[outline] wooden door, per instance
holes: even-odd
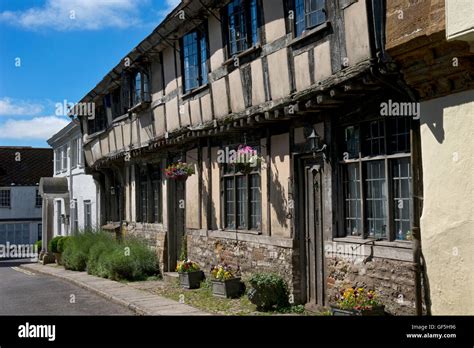
[[[315,159],[304,161],[304,184],[303,188],[304,192],[305,226],[305,258],[306,280],[306,295],[307,303],[311,305],[324,306],[325,302],[324,250],[322,223],[322,205],[321,170],[322,166],[320,161]]]
[[[169,213],[168,228],[168,272],[174,272],[176,267],[177,261],[180,255],[182,242],[182,239],[185,233],[185,181],[169,180],[169,201],[168,209]]]

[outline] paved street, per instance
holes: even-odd
[[[6,261],[4,260],[0,262],[0,315],[134,315],[133,312],[123,307],[79,287],[56,278],[40,274],[36,274],[16,268],[23,262],[29,262],[22,260],[16,260]],[[76,303],[71,303],[73,299]]]

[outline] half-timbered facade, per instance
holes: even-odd
[[[366,286],[377,290],[390,313],[414,314],[413,230],[418,220],[412,204],[413,180],[418,165],[412,161],[413,139],[419,127],[410,115],[398,117],[381,112],[381,108],[411,100],[400,76],[384,58],[384,9],[379,1],[359,0],[226,0],[182,1],[163,22],[113,69],[81,102],[95,104],[95,117],[81,116],[85,156],[89,171],[101,186],[102,227],[145,238],[157,251],[164,271],[174,271],[183,236],[187,239],[188,256],[205,267],[220,260],[242,268],[244,274],[256,271],[277,272],[284,276],[296,301],[313,305],[328,305],[342,286]],[[220,159],[224,152],[245,143],[258,150],[263,161],[248,173],[237,172]],[[194,165],[197,173],[184,182],[164,179],[164,167],[179,160]]]

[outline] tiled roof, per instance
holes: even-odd
[[[33,186],[39,183],[41,177],[53,177],[53,149],[22,147],[0,147],[0,186],[12,186],[13,183],[16,186]]]

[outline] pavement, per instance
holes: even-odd
[[[96,294],[70,283],[54,277],[39,274],[20,268],[27,260],[2,260],[0,263],[0,315],[24,316],[27,315],[71,315],[84,316],[137,315],[133,311],[118,304],[111,302]]]
[[[43,265],[35,263],[23,264],[19,267],[25,271],[57,278],[68,282],[102,297],[107,300],[119,305],[139,315],[156,316],[202,316],[210,314],[185,304],[180,303],[133,287],[126,284],[90,275],[85,272],[77,272],[66,270],[62,267],[53,264],[49,265]]]

